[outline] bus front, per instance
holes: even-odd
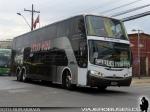
[[[10,71],[11,55],[11,49],[0,49],[0,75],[9,75]]]
[[[121,21],[115,19],[103,17],[98,16],[88,15],[85,20],[86,20],[87,37],[88,41],[88,69],[87,84],[90,86],[95,87],[105,88],[108,86],[130,86],[132,78],[131,54],[131,53],[129,41],[123,24]]]

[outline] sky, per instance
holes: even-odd
[[[137,0],[0,0],[0,40],[11,39],[15,37],[30,31],[30,28],[25,21],[22,16],[17,15],[16,13],[20,13],[25,17],[29,24],[31,24],[31,13],[29,12],[24,11],[24,7],[26,9],[32,10],[31,9],[32,4],[34,4],[34,10],[40,11],[40,25],[37,25],[41,27],[42,27],[51,23],[68,18],[75,15],[82,14],[96,14],[100,15],[109,16],[108,17],[114,14],[134,8],[145,5],[150,4],[150,0],[139,0],[138,2],[116,10],[112,10],[106,13],[101,13],[103,12],[110,9],[118,7],[122,5],[130,3]],[[138,29],[141,30],[145,33],[150,34],[150,16],[146,16],[144,17],[130,21],[124,23],[128,33],[134,33],[130,30],[134,29]],[[114,18],[120,19],[133,15],[141,13],[148,11],[150,11],[150,7],[149,7],[142,9],[123,15]],[[39,14],[34,14],[34,18],[35,20],[38,15]]]

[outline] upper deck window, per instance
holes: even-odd
[[[91,36],[107,37],[120,39],[127,40],[128,40],[127,35],[125,31],[123,23],[120,21],[115,19],[103,17],[97,16],[86,16],[87,30],[87,34]]]

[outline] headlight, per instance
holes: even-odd
[[[99,72],[91,70],[90,73],[95,75],[99,75]]]
[[[91,69],[90,74],[96,75],[102,77],[104,75],[102,73],[94,70],[92,70]]]

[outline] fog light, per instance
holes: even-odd
[[[125,74],[124,77],[127,77],[128,75],[129,74]]]

